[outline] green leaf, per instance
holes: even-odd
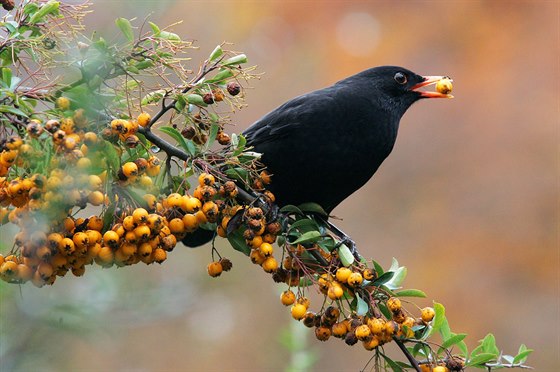
[[[456,334],[446,340],[442,343],[441,348],[446,349],[462,341],[467,335],[468,334],[462,333],[460,334]]]
[[[513,364],[522,363],[526,362],[528,355],[530,355],[534,350],[526,348],[527,347],[523,344],[522,344],[517,355],[514,357],[512,365]],[[522,349],[523,347],[523,351]]]
[[[373,285],[378,286],[379,286],[385,283],[391,279],[393,277],[394,273],[390,271],[387,271],[379,277],[373,282]]]
[[[161,31],[159,27],[154,23],[153,22],[149,22],[149,24],[151,28],[153,33],[155,34],[159,34]]]
[[[132,26],[129,20],[121,17],[118,17],[115,22],[116,24],[119,28],[128,41],[131,42],[134,40],[134,34],[132,28]]]
[[[362,316],[366,315],[369,310],[369,306],[367,302],[365,301],[356,293],[357,304],[356,307],[356,314],[360,316]]]
[[[378,276],[379,277],[384,274],[384,270],[381,265],[374,260],[372,260],[372,262],[374,266],[376,272]]]
[[[12,76],[12,72],[10,68],[4,67],[2,69],[2,80],[5,84],[6,87],[11,87]]]
[[[491,353],[495,355],[499,355],[499,350],[496,345],[496,343],[495,336],[489,332],[482,341],[482,343],[483,351],[487,353]]]
[[[248,256],[249,256],[251,249],[246,243],[244,236],[243,238],[243,233],[242,229],[238,229],[227,236],[227,238],[232,247],[236,250],[243,253]]]
[[[204,101],[202,96],[201,96],[197,94],[188,94],[186,98],[188,103],[191,104],[193,104],[199,106],[206,107],[207,105]]]
[[[171,32],[165,31],[159,31],[158,33],[153,36],[155,36],[165,40],[172,41],[177,41],[177,42],[181,41],[181,38],[176,34]]]
[[[319,204],[311,202],[306,202],[308,203],[303,203],[298,206],[301,211],[305,213],[311,213],[326,217],[329,215],[328,214]]]
[[[224,53],[222,48],[221,45],[217,45],[210,55],[208,59],[208,61],[212,62],[218,58],[224,54],[222,53]]]
[[[443,305],[439,303],[435,302],[434,303],[435,316],[432,322],[432,333],[434,332],[438,332],[442,326],[444,321],[446,320],[445,315],[445,309]]]
[[[294,241],[290,242],[290,244],[299,244],[310,243],[318,241],[322,236],[320,232],[318,231],[310,231],[303,233],[299,238]]]
[[[244,54],[240,54],[235,56],[234,56],[224,61],[223,64],[224,66],[237,65],[245,63],[249,62],[248,61],[247,56]]]
[[[289,233],[296,230],[302,233],[309,231],[317,231],[319,227],[318,226],[316,222],[310,219],[306,218],[301,218],[303,219],[298,220],[290,225],[288,232]]]
[[[246,142],[247,142],[246,138],[242,135],[241,134],[237,136],[236,145],[236,149],[233,153],[232,156],[237,156],[241,154],[245,149]]]
[[[390,367],[393,371],[399,372],[404,371],[405,370],[394,361],[389,357],[383,354],[381,354],[386,362]]]
[[[180,94],[179,94],[174,98],[176,99],[175,108],[178,112],[180,112],[184,110],[188,103],[184,95]]]
[[[417,289],[405,289],[407,290],[403,290],[396,292],[395,291],[396,296],[401,297],[418,297],[423,298],[427,297],[425,293],[425,292],[422,291]]]
[[[13,114],[23,117],[28,117],[28,115],[19,109],[16,108],[12,106],[6,105],[0,105],[0,112],[12,113]]]
[[[159,130],[173,138],[189,155],[194,156],[197,151],[196,145],[191,141],[184,138],[178,130],[169,126],[159,127]]]
[[[115,175],[120,166],[121,160],[119,155],[113,145],[104,140],[103,145],[100,145],[100,151],[105,154],[105,159],[107,163],[107,167],[112,171],[113,175]]]
[[[465,366],[472,366],[479,365],[481,366],[486,363],[490,361],[495,360],[497,356],[493,354],[489,353],[481,353],[475,356],[474,356],[469,360],[465,363]]]
[[[204,82],[206,83],[218,83],[231,77],[234,75],[233,71],[229,68],[223,68],[218,71],[214,76],[209,79]]]
[[[231,178],[236,179],[242,182],[247,182],[248,178],[248,173],[246,169],[238,167],[233,167],[235,168],[227,168],[225,172],[227,176]]]
[[[398,267],[394,272],[394,274],[391,280],[387,281],[385,284],[387,287],[393,290],[400,288],[402,283],[406,277],[407,273],[407,271],[406,267]],[[389,270],[392,271],[394,270]]]
[[[354,262],[355,261],[355,257],[354,256],[350,250],[345,244],[342,244],[338,247],[338,251],[339,257],[343,266],[347,267],[351,266]]]
[[[31,24],[35,24],[43,21],[47,15],[54,15],[58,14],[59,5],[60,5],[59,1],[51,0],[45,3],[33,14],[31,16],[28,23]]]
[[[141,105],[145,105],[158,102],[165,96],[166,92],[165,90],[157,90],[155,91],[154,91],[147,93],[141,101]]]
[[[290,215],[292,214],[297,215],[303,215],[303,212],[297,207],[293,205],[286,205],[280,209],[280,213]]]
[[[385,303],[381,302],[378,305],[378,307],[381,312],[385,317],[385,318],[390,319],[392,318],[392,314],[390,310],[388,308]]]
[[[208,138],[206,147],[208,148],[213,144],[215,140],[220,127],[219,125],[214,123],[215,124],[212,124],[210,129]]]
[[[154,62],[152,60],[148,59],[141,61],[135,64],[135,67],[139,70],[143,70],[154,66]]]

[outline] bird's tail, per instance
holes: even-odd
[[[200,228],[195,231],[191,233],[189,233],[182,239],[182,243],[188,247],[195,248],[203,245],[209,242],[213,239],[215,235],[215,231]]]

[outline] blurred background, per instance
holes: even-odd
[[[337,225],[354,238],[362,254],[388,267],[393,256],[409,269],[405,286],[426,290],[429,300],[415,301],[423,307],[433,299],[444,304],[453,331],[468,333],[469,348],[491,331],[505,353],[515,353],[521,342],[536,350],[528,362],[539,371],[556,370],[560,364],[559,323],[558,155],[560,2],[554,1],[205,1],[94,1],[87,24],[110,39],[116,34],[115,17],[148,18],[161,26],[183,20],[174,30],[185,39],[193,39],[201,49],[192,52],[193,70],[222,41],[234,42],[233,49],[244,52],[263,74],[246,92],[247,106],[231,117],[237,133],[275,107],[294,96],[325,86],[368,67],[390,64],[403,66],[423,75],[450,75],[454,80],[454,100],[425,100],[413,106],[403,118],[396,147],[372,180],[333,212],[342,219]],[[0,286],[0,371],[131,370],[135,371],[182,370],[282,371],[291,366],[293,370],[354,371],[362,369],[371,355],[358,345],[352,349],[334,338],[325,343],[314,340],[313,332],[293,321],[277,296],[286,287],[277,285],[247,258],[221,243],[221,253],[233,260],[234,270],[213,280],[205,273],[211,250],[177,247],[164,265],[136,266],[120,270],[91,269],[80,279],[61,279],[51,288]]]

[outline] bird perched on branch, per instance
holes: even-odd
[[[405,68],[393,66],[383,66],[366,70],[342,80],[329,87],[297,97],[283,104],[257,121],[243,133],[247,140],[247,145],[252,146],[254,151],[262,154],[261,160],[272,175],[272,183],[267,187],[275,196],[277,205],[297,205],[307,202],[318,203],[328,213],[368,181],[391,152],[395,143],[401,117],[413,103],[423,98],[452,98],[447,92],[423,91],[418,89],[436,83],[445,78],[441,76],[421,76]],[[196,233],[187,235],[183,242],[189,246],[197,246],[210,240],[214,233],[199,229]]]

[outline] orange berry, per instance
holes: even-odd
[[[327,341],[330,337],[332,333],[332,332],[331,328],[324,326],[320,326],[315,329],[315,334],[317,339],[321,341]]]
[[[278,268],[278,263],[274,257],[267,257],[261,265],[264,271],[268,273],[270,273],[275,272]]]
[[[267,243],[262,243],[259,247],[259,249],[261,253],[264,257],[268,257],[272,255],[273,253],[273,248],[271,244]]]
[[[151,118],[150,114],[143,112],[138,115],[137,120],[138,125],[142,127],[146,127],[149,123],[151,119]]]
[[[120,238],[117,232],[110,230],[108,230],[103,236],[103,243],[108,246],[115,249],[118,247]]]
[[[357,338],[362,341],[366,339],[370,336],[371,332],[370,328],[365,324],[362,324],[356,328],[354,332]]]
[[[215,179],[213,175],[206,173],[201,173],[198,178],[198,181],[201,186],[211,186],[215,183]]]
[[[133,216],[126,216],[123,220],[122,225],[126,231],[131,231],[135,229],[138,225],[135,222]]]
[[[151,255],[153,250],[152,246],[148,243],[142,243],[142,244],[138,246],[137,253],[139,256],[143,257],[147,257]]]
[[[166,251],[161,248],[158,248],[154,250],[152,254],[154,261],[160,264],[167,259],[167,255]]]
[[[19,264],[17,267],[17,279],[23,283],[24,283],[32,279],[34,271],[28,265],[24,264]]]
[[[375,349],[375,348],[379,346],[379,339],[376,337],[372,337],[366,340],[363,340],[363,344],[362,344],[366,350],[370,351]]]
[[[149,214],[147,210],[143,208],[138,208],[133,211],[132,216],[134,221],[137,225],[144,224],[147,222],[148,216]]]
[[[353,271],[348,268],[344,267],[340,267],[336,272],[336,280],[340,282],[341,283],[347,283],[348,278],[349,278]]]
[[[296,297],[294,293],[290,290],[285,290],[281,295],[281,303],[285,306],[289,306],[294,304],[295,302]]]
[[[59,250],[61,254],[68,256],[74,253],[75,251],[75,245],[72,239],[68,238],[63,238],[59,244]]]
[[[178,218],[175,218],[170,221],[168,225],[170,230],[172,234],[181,234],[185,232],[185,226],[182,219]]]
[[[4,261],[0,267],[0,275],[3,279],[7,280],[11,280],[17,276],[18,268],[18,263],[13,261]]]
[[[222,264],[220,262],[216,261],[217,262],[211,262],[207,267],[208,274],[212,277],[216,277],[220,276],[223,270]]]
[[[128,178],[139,175],[138,174],[138,169],[137,165],[133,162],[126,162],[121,168],[121,170],[124,176],[127,178]]]
[[[209,201],[204,203],[202,207],[202,211],[205,215],[208,221],[211,222],[216,222],[216,221],[218,217],[219,210],[217,204],[211,201]]]
[[[199,223],[197,217],[193,214],[188,213],[183,216],[182,221],[184,225],[186,233],[187,232],[191,232],[195,231],[198,227]]]
[[[98,253],[97,257],[95,258],[96,264],[97,262],[100,266],[107,267],[113,265],[114,255],[113,251],[110,247],[106,246],[102,246]]]
[[[345,336],[348,332],[348,328],[346,323],[343,320],[342,322],[338,322],[332,325],[332,334],[334,337],[341,338]]]
[[[252,262],[255,264],[261,265],[266,259],[260,252],[258,249],[252,249],[249,256]]]
[[[42,262],[37,266],[37,271],[43,280],[47,281],[46,280],[53,275],[54,271],[53,267],[50,263]]]
[[[428,322],[432,321],[435,316],[435,310],[431,307],[426,307],[421,310],[421,317],[423,321],[427,323]]]
[[[304,305],[300,304],[296,304],[292,306],[291,310],[291,314],[294,319],[299,320],[303,319],[304,318],[307,311],[307,309]]]
[[[99,232],[103,229],[103,219],[100,218],[102,217],[96,216],[90,216],[87,224],[87,228],[91,230],[93,230]]]
[[[357,287],[361,285],[363,281],[363,278],[361,274],[357,272],[353,272],[348,278],[347,281],[348,285],[352,286],[353,287]]]
[[[387,300],[387,307],[388,307],[390,311],[394,313],[399,311],[401,308],[401,300],[395,297],[392,297]]]
[[[134,235],[135,234],[138,241],[147,241],[151,234],[151,231],[149,227],[145,225],[143,225],[136,227],[133,231]]]
[[[333,282],[328,288],[327,292],[327,296],[332,300],[336,300],[342,298],[344,294],[344,290],[343,290],[342,286],[335,282]]]

